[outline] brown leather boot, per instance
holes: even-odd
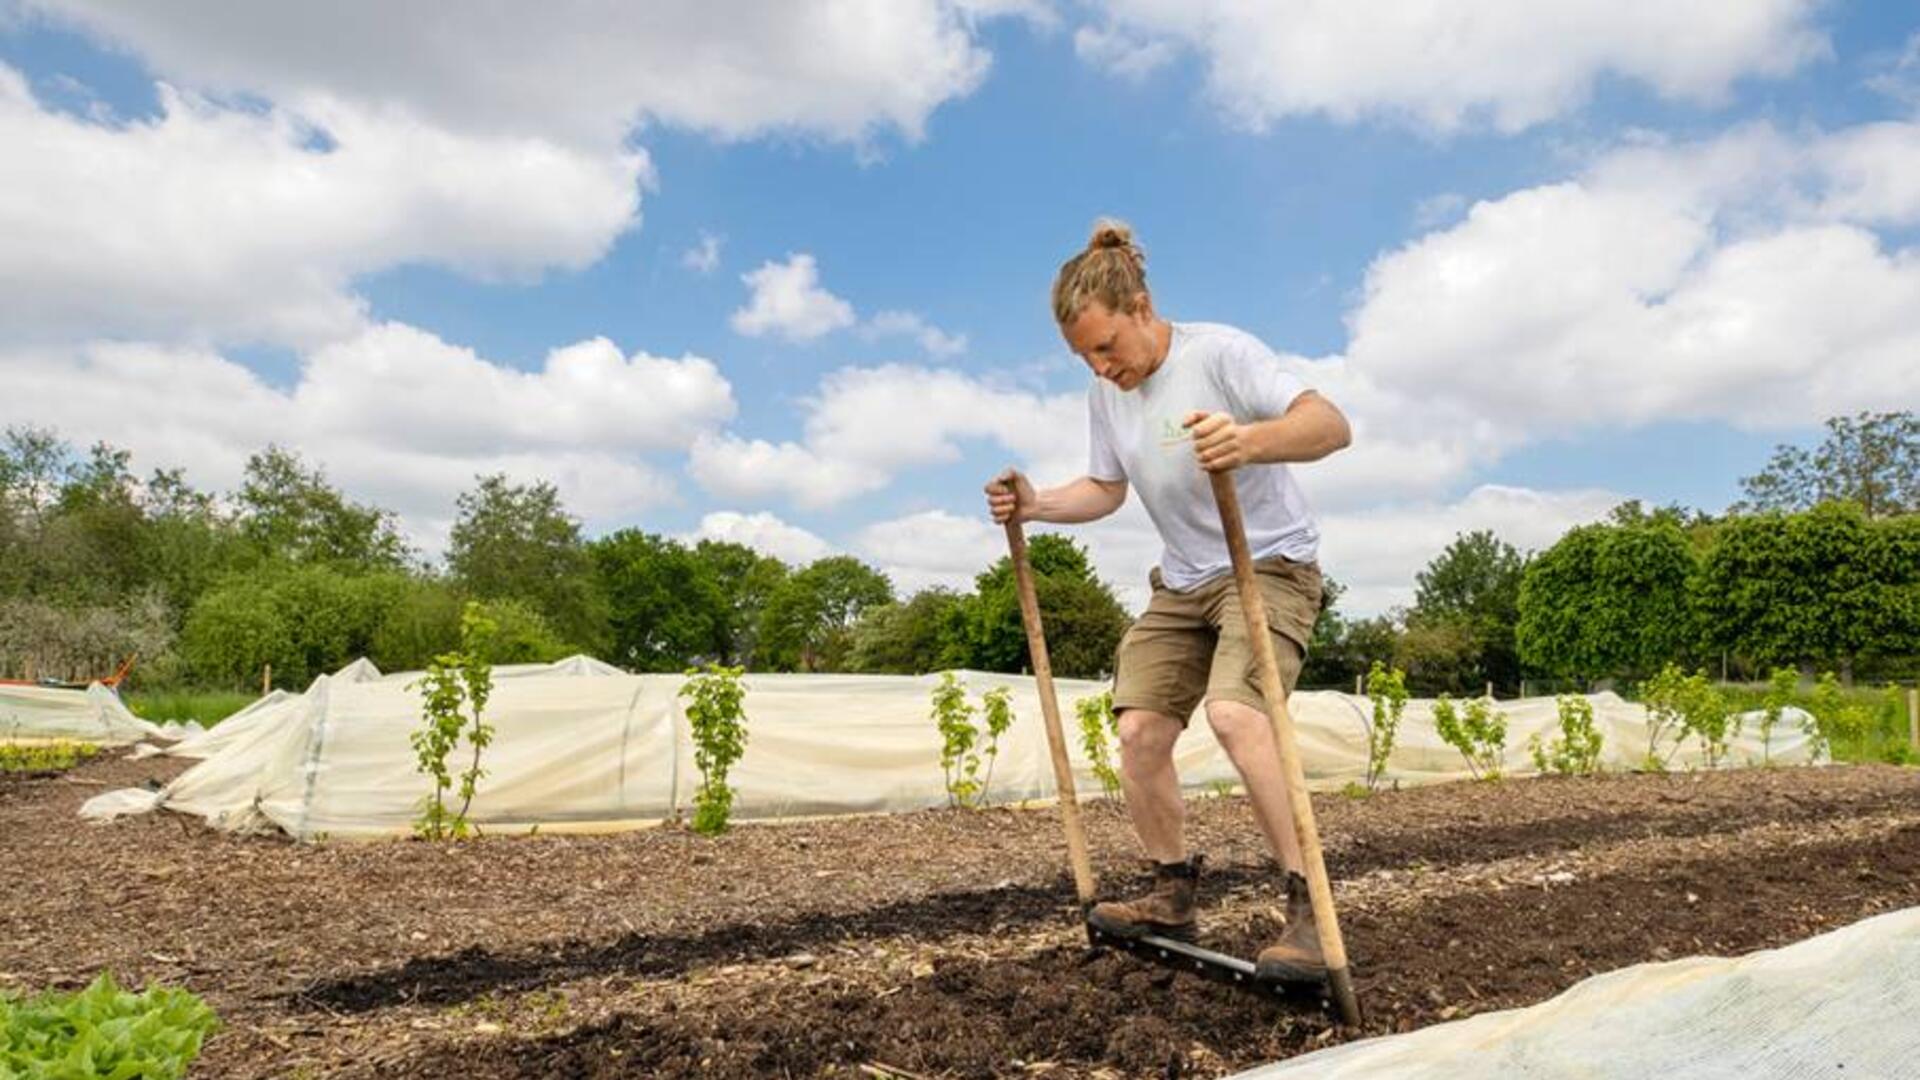
[[[1256,977],[1260,980],[1289,983],[1320,983],[1325,981],[1327,973],[1305,877],[1296,872],[1287,874],[1287,898],[1286,925],[1279,941],[1259,953],[1256,962]]]
[[[1098,929],[1120,937],[1135,938],[1151,934],[1191,941],[1196,932],[1196,893],[1201,857],[1196,855],[1182,862],[1154,864],[1154,885],[1145,896],[1133,900],[1101,902],[1089,912],[1088,919]]]

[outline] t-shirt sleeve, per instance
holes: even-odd
[[[1287,370],[1279,356],[1256,338],[1249,335],[1235,338],[1231,347],[1220,349],[1214,356],[1216,382],[1240,412],[1242,420],[1270,419],[1284,414],[1299,395],[1310,389],[1305,382]]]
[[[1088,397],[1089,434],[1090,442],[1089,475],[1094,479],[1109,482],[1126,480],[1126,474],[1114,441],[1111,419],[1103,407],[1095,386],[1090,391]]]

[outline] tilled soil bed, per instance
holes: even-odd
[[[1920,770],[1857,767],[1448,785],[1354,799],[1315,797],[1366,1024],[1347,1031],[1316,1009],[1287,1008],[1087,947],[1074,910],[1059,820],[1053,810],[934,813],[743,827],[712,841],[672,827],[609,836],[491,839],[444,847],[411,841],[313,846],[224,835],[168,813],[95,827],[76,818],[79,803],[105,789],[172,776],[182,763],[110,757],[61,776],[0,781],[0,862],[10,887],[0,909],[0,987],[80,986],[103,967],[136,982],[159,979],[198,991],[225,1019],[193,1075],[419,1077],[677,1076],[1146,1077],[1219,1075],[1344,1041],[1543,1000],[1589,975],[1645,961],[1775,947],[1920,900]],[[1280,896],[1242,798],[1191,800],[1188,837],[1208,857],[1203,940],[1248,956],[1279,931]],[[1112,894],[1145,880],[1121,807],[1096,801],[1086,808],[1097,872]]]

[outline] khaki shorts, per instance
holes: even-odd
[[[1123,637],[1116,656],[1113,710],[1145,709],[1174,718],[1184,726],[1200,702],[1236,701],[1266,713],[1254,649],[1248,638],[1234,575],[1228,571],[1185,593],[1166,588],[1157,567],[1149,575],[1153,591],[1148,608]],[[1281,679],[1290,694],[1297,681],[1321,603],[1322,579],[1317,565],[1272,556],[1254,563]]]

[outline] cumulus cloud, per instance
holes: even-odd
[[[858,554],[875,564],[893,580],[897,594],[903,596],[931,587],[944,587],[962,591],[970,590],[974,577],[1007,552],[1004,530],[992,523],[983,512],[968,518],[937,509],[873,523],[860,530],[853,543]]]
[[[792,342],[805,342],[853,325],[856,321],[852,305],[825,289],[820,283],[817,264],[812,254],[791,254],[785,263],[767,262],[741,277],[752,293],[746,306],[734,312],[729,322],[736,332],[751,337],[774,335]]]
[[[491,2],[468,18],[449,19],[432,7],[354,0],[318,5],[260,5],[237,0],[189,0],[159,8],[132,0],[27,0],[41,16],[79,27],[140,54],[165,78],[182,85],[249,93],[303,109],[320,100],[342,100],[403,111],[437,127],[490,134],[507,133],[605,148],[617,146],[638,123],[665,123],[732,139],[789,131],[855,143],[887,131],[918,139],[932,110],[977,88],[992,60],[975,38],[977,21],[1003,14],[1031,14],[1037,5],[929,0],[760,0],[722,5],[686,0],[617,5],[567,0],[533,6]]]
[[[1461,533],[1486,529],[1523,552],[1547,548],[1571,527],[1601,519],[1626,496],[1603,490],[1544,491],[1497,485],[1482,485],[1455,501],[1426,501],[1394,503],[1322,516],[1322,569],[1347,589],[1338,606],[1348,616],[1370,616],[1413,603],[1416,574]]]
[[[0,423],[49,425],[75,444],[103,439],[132,451],[141,468],[184,466],[194,484],[213,489],[231,489],[247,456],[272,442],[295,449],[320,464],[347,492],[398,511],[419,538],[443,537],[456,493],[471,486],[475,475],[495,472],[556,483],[571,510],[590,520],[610,520],[669,503],[677,497],[673,477],[650,458],[679,451],[734,414],[731,388],[709,360],[621,354],[611,343],[597,338],[552,351],[539,371],[512,370],[404,324],[381,324],[307,356],[295,385],[284,389],[269,385],[245,367],[211,350],[109,342],[0,349],[0,379],[10,390],[0,401]]]
[[[158,118],[107,127],[43,108],[18,72],[0,65],[0,138],[9,148],[8,180],[0,194],[0,342],[116,337],[198,341],[255,340],[302,346],[350,334],[360,326],[365,305],[349,288],[354,276],[403,263],[436,263],[482,278],[525,278],[549,267],[585,267],[636,220],[648,158],[636,151],[594,156],[525,138],[453,134],[395,116],[334,105],[300,118],[284,111],[235,109],[163,87]],[[314,146],[315,123],[329,135],[325,149]]]
[[[1084,62],[1131,81],[1141,81],[1176,58],[1178,50],[1174,42],[1165,38],[1150,38],[1110,25],[1101,26],[1087,25],[1076,29],[1073,39],[1076,55]]]
[[[959,460],[964,440],[984,440],[1000,446],[1041,480],[1055,482],[1084,473],[1086,448],[1085,396],[1078,393],[1049,396],[1007,387],[956,371],[896,365],[873,368],[844,368],[825,376],[817,393],[805,401],[804,440],[776,443],[730,435],[704,439],[693,447],[692,473],[711,493],[736,500],[782,496],[802,507],[822,508],[883,487],[903,470]]]
[[[701,274],[710,274],[717,269],[720,263],[720,251],[724,238],[703,230],[699,244],[683,253],[681,260],[682,266]]]
[[[860,326],[860,334],[870,341],[893,336],[905,336],[913,338],[926,355],[937,360],[965,353],[968,344],[966,334],[951,334],[929,323],[918,314],[904,311],[882,311]]]
[[[714,540],[737,543],[796,566],[803,565],[834,554],[834,546],[814,533],[786,522],[768,512],[744,513],[733,511],[719,511],[706,514],[688,539],[692,542]]]
[[[1828,416],[1920,398],[1920,367],[1906,361],[1920,350],[1920,260],[1911,249],[1888,248],[1873,226],[1920,222],[1920,125],[1884,123],[1806,139],[1789,139],[1762,125],[1698,144],[1633,146],[1604,156],[1577,179],[1523,190],[1475,205],[1462,222],[1380,257],[1367,272],[1363,300],[1349,316],[1351,338],[1339,367],[1355,395],[1371,394],[1396,441],[1408,432],[1447,433],[1462,465],[1567,429],[1622,427],[1669,419],[1721,421],[1749,428],[1809,426]]]
[[[1604,76],[1634,80],[1667,98],[1715,102],[1741,77],[1785,75],[1830,51],[1824,35],[1810,25],[1819,0],[1776,0],[1718,5],[1620,4],[1604,0],[1565,0],[1548,5],[1521,0],[1477,0],[1444,4],[1407,0],[1363,5],[1316,3],[1249,4],[1237,0],[1118,0],[1077,34],[1080,56],[1090,63],[1134,78],[1165,63],[1168,52],[1189,51],[1203,59],[1210,96],[1234,122],[1259,130],[1289,115],[1321,114],[1343,121],[1386,116],[1436,133],[1485,124],[1510,133],[1579,108]]]

